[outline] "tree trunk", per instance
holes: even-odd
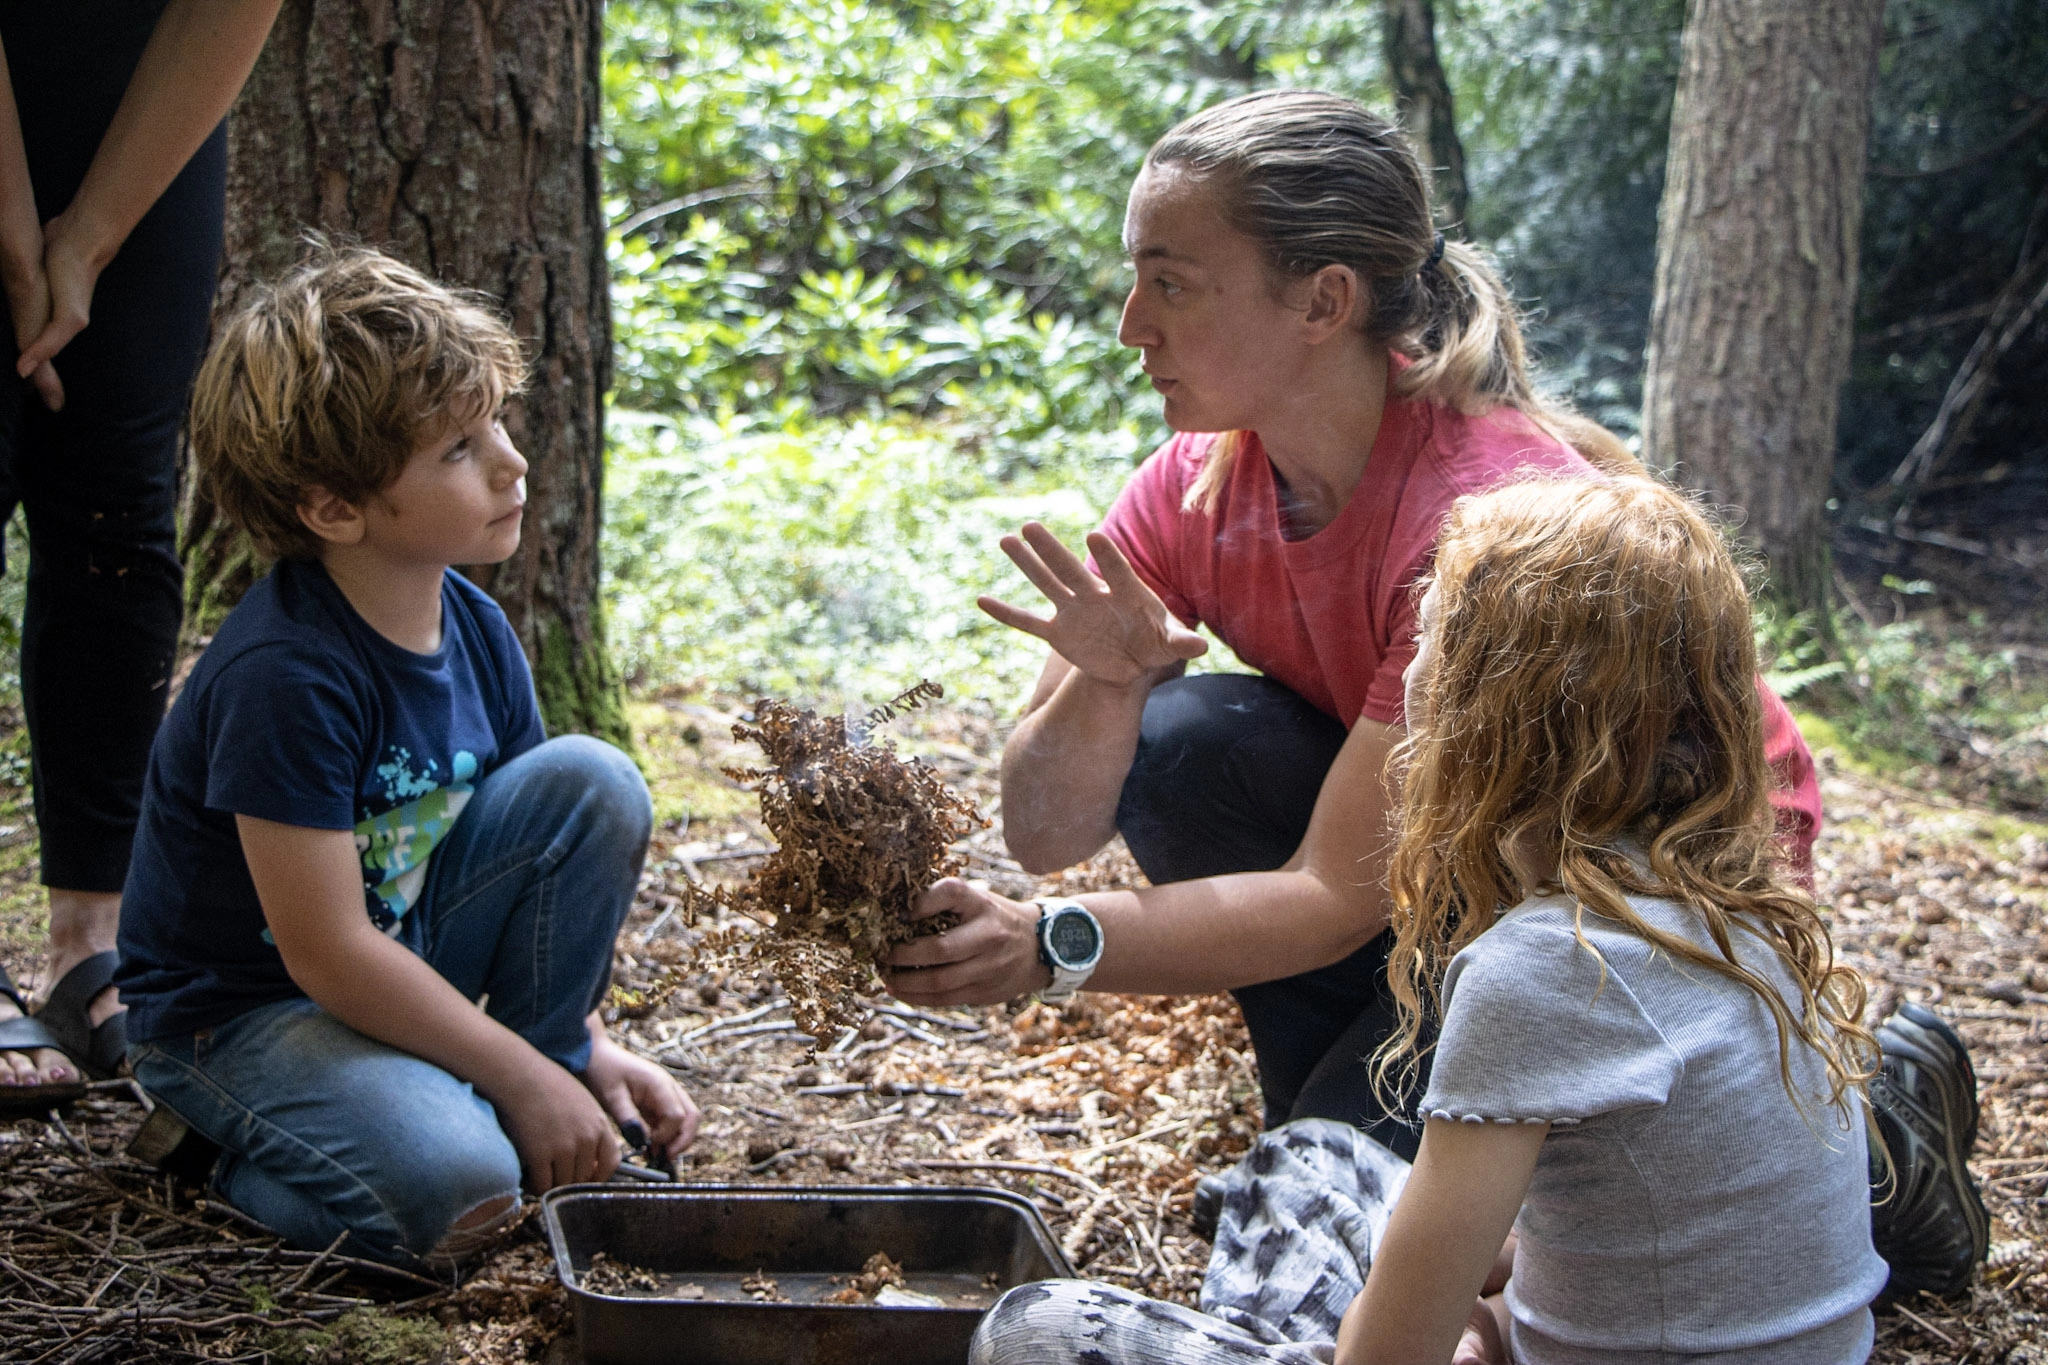
[[[1468,200],[1463,149],[1456,130],[1451,89],[1437,50],[1432,0],[1382,0],[1382,33],[1385,64],[1396,93],[1396,109],[1432,176],[1439,221],[1448,224],[1464,224]]]
[[[251,282],[275,275],[299,255],[308,230],[377,246],[450,283],[482,291],[500,302],[533,362],[531,385],[508,409],[507,428],[530,464],[525,535],[513,559],[473,571],[504,609],[529,655],[548,727],[628,740],[617,679],[606,652],[598,589],[604,395],[609,385],[610,314],[598,144],[603,0],[516,4],[493,0],[289,0],[231,119],[226,260],[219,309],[235,308]],[[232,603],[257,571],[246,546],[194,495],[185,520],[190,606],[202,624]]]
[[[1672,121],[1647,359],[1643,440],[1649,461],[1741,512],[1743,536],[1768,560],[1772,595],[1790,609],[1824,611],[1829,597],[1828,498],[1840,393],[1850,357],[1872,83],[1884,0],[1692,0]]]

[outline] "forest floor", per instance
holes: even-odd
[[[704,1129],[680,1176],[692,1181],[1000,1184],[1033,1199],[1080,1274],[1190,1302],[1209,1248],[1189,1227],[1192,1189],[1202,1174],[1227,1168],[1258,1131],[1257,1080],[1242,1022],[1229,998],[1081,997],[1070,1005],[919,1011],[888,1004],[857,1034],[812,1053],[776,987],[698,960],[674,910],[687,882],[739,877],[768,846],[752,798],[719,770],[758,756],[729,737],[743,700],[669,692],[638,698],[633,708],[661,824],[616,966],[628,1006],[615,1031],[677,1072],[704,1108]],[[288,1251],[233,1212],[123,1154],[144,1112],[131,1086],[110,1081],[63,1117],[0,1126],[0,1360],[55,1365],[114,1360],[574,1362],[568,1307],[534,1218],[459,1286],[395,1275],[335,1255]],[[1880,1315],[1876,1359],[1882,1365],[1964,1362],[2048,1363],[2048,825],[1945,794],[1944,784],[1873,772],[1830,745],[1817,726],[1828,825],[1818,847],[1819,891],[1842,955],[1870,978],[1874,1019],[1904,998],[1930,1003],[1958,1026],[1976,1058],[1984,1119],[1973,1165],[1994,1220],[1992,1261],[1962,1299],[1910,1301]],[[17,784],[0,809],[0,960],[22,981],[39,965],[41,911],[16,746],[0,748],[0,780]],[[999,725],[984,714],[944,706],[894,722],[894,739],[995,815]],[[1043,882],[1020,873],[991,829],[967,842],[968,872],[1013,895],[1127,884],[1138,875],[1118,844],[1088,864]]]

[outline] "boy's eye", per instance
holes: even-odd
[[[1173,297],[1182,291],[1183,286],[1176,282],[1162,278],[1154,281],[1162,293],[1169,297]]]

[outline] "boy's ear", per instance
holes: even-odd
[[[310,485],[302,493],[296,511],[303,525],[324,543],[341,546],[354,545],[361,540],[366,530],[366,524],[360,509],[321,485]]]

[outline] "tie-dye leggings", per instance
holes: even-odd
[[[1247,1365],[1329,1365],[1341,1317],[1359,1291],[1409,1169],[1408,1163],[1348,1124],[1305,1118],[1265,1133],[1231,1173],[1198,1311],[1109,1286],[1076,1280],[1045,1281],[1012,1289],[989,1312],[974,1337],[971,1365]]]

